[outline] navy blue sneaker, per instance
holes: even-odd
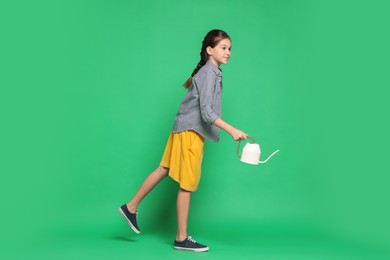
[[[181,250],[185,250],[199,252],[204,252],[209,250],[210,249],[206,246],[198,243],[194,240],[193,240],[191,236],[187,236],[185,240],[181,241],[174,240],[174,249]]]
[[[122,206],[118,209],[118,210],[123,217],[125,218],[129,225],[135,233],[140,234],[141,231],[140,230],[137,224],[137,216],[138,212],[134,213],[131,213],[128,209],[126,204]]]

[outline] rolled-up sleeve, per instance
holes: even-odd
[[[200,112],[202,118],[205,122],[212,125],[214,121],[220,117],[213,111],[213,105],[216,80],[216,75],[212,73],[206,73],[200,77],[194,80],[194,85],[197,89],[199,94],[199,98]]]

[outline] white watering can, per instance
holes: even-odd
[[[252,142],[246,143],[243,149],[241,156],[239,154],[240,144],[241,140],[239,140],[238,145],[238,147],[236,151],[236,155],[240,158],[240,161],[250,164],[257,165],[260,163],[266,163],[272,156],[278,152],[280,151],[278,150],[277,150],[270,155],[266,160],[262,161],[260,161],[261,150],[260,149],[260,145],[255,143],[255,142],[254,138],[248,136],[248,138],[252,139]]]

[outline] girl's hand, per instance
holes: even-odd
[[[245,140],[248,136],[249,135],[240,130],[233,128],[229,133],[233,138],[236,141],[241,140]]]

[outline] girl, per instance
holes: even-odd
[[[220,128],[229,133],[235,141],[247,139],[248,135],[225,122],[221,118],[222,72],[219,68],[221,64],[227,64],[231,54],[231,39],[223,30],[212,30],[204,37],[200,54],[200,60],[189,79],[184,83],[184,87],[188,89],[183,99],[176,116],[173,129],[169,137],[160,165],[144,181],[130,202],[120,207],[119,211],[127,221],[134,232],[139,234],[140,230],[137,224],[137,207],[148,193],[164,178],[168,175],[180,185],[177,198],[177,214],[178,228],[174,245],[175,249],[201,252],[208,251],[208,247],[196,242],[187,232],[187,224],[191,193],[197,190],[201,172],[201,165],[203,156],[204,140],[219,141]]]

